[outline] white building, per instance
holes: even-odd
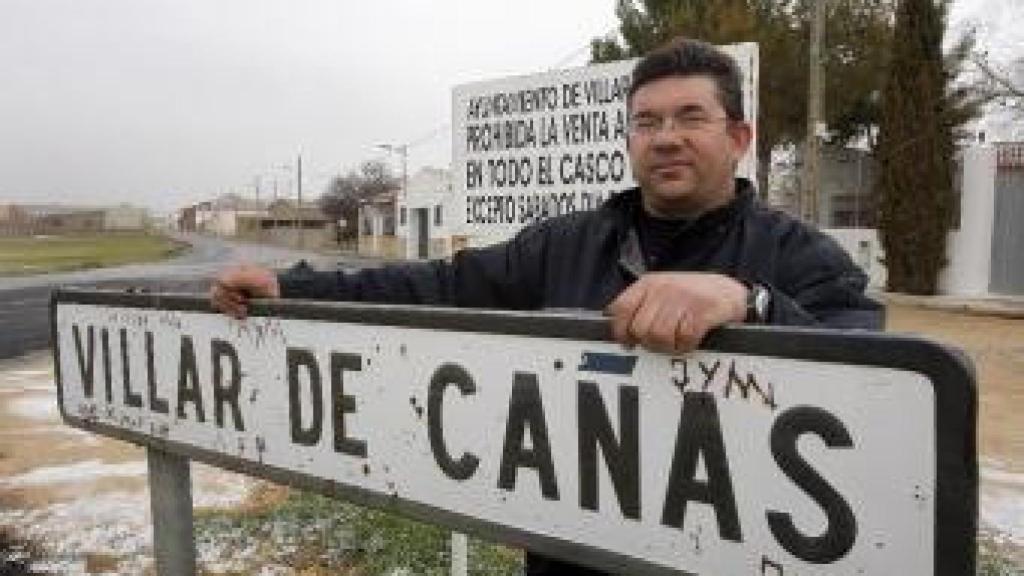
[[[453,196],[451,179],[449,171],[439,168],[425,167],[418,171],[408,180],[407,188],[396,203],[396,234],[399,246],[404,246],[406,259],[427,259],[444,257],[452,253],[453,216],[450,212]]]
[[[972,146],[964,149],[958,179],[961,196],[957,224],[949,233],[947,247],[947,265],[939,277],[939,293],[945,295],[979,297],[994,295],[1024,295],[1024,260],[1019,257],[1024,251],[1024,229],[1016,224],[1024,217],[1024,143]],[[876,228],[825,228],[826,232],[835,238],[870,276],[872,288],[883,289],[886,284],[885,256]]]
[[[148,211],[144,208],[134,206],[127,204],[122,204],[105,209],[103,217],[103,229],[113,231],[122,230],[142,230],[146,228],[149,220],[149,216]]]
[[[404,245],[396,236],[396,199],[399,193],[391,189],[360,201],[358,211],[358,236],[357,253],[363,256],[382,258],[404,258]]]
[[[199,204],[196,211],[197,228],[201,231],[225,237],[232,237],[238,235],[238,221],[241,216],[258,217],[268,215],[267,205],[263,202],[244,198],[234,194],[225,194],[212,201]]]

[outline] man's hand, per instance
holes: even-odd
[[[214,309],[239,319],[245,318],[248,311],[248,303],[251,298],[280,298],[280,288],[275,274],[272,270],[262,267],[250,265],[240,265],[228,269],[221,273],[214,282],[210,293],[211,303]]]
[[[746,314],[747,288],[741,283],[725,275],[709,273],[673,272],[646,273],[622,293],[606,308],[606,313],[611,316],[614,339],[628,346],[639,344],[650,350],[658,352],[686,352],[696,348],[709,330],[730,322],[742,322]]]

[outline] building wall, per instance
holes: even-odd
[[[293,247],[300,247],[312,249],[332,248],[336,246],[336,240],[337,226],[325,220],[313,219],[305,220],[303,228],[300,235],[296,219],[281,219],[260,215],[239,215],[236,221],[237,226],[235,237],[241,240]]]
[[[975,146],[962,151],[962,187],[960,205],[960,222],[959,229],[951,231],[947,245],[948,264],[939,277],[939,287],[940,293],[967,296],[980,296],[988,293],[991,269],[992,234],[994,214],[996,158],[994,149],[989,146]]]
[[[145,209],[131,206],[117,206],[105,210],[103,227],[107,230],[142,230],[147,227],[148,213]]]
[[[990,281],[992,274],[993,228],[996,217],[995,200],[996,164],[994,149],[985,145],[964,149],[962,156],[962,172],[959,177],[962,189],[960,208],[959,228],[950,231],[947,241],[948,264],[939,276],[939,293],[960,296],[984,296],[990,293]],[[872,289],[883,290],[888,279],[884,263],[884,251],[876,229],[872,228],[825,228],[824,231],[836,240],[868,275]]]
[[[993,293],[1024,295],[1024,212],[1024,142],[996,144],[997,160],[995,191],[995,212],[993,220],[991,280],[989,288]]]
[[[427,229],[427,258],[431,259],[444,257],[451,254],[451,234],[454,229],[452,216],[448,208],[452,203],[451,179],[447,170],[427,167],[420,170],[410,179],[406,193],[396,204],[396,227],[395,234],[404,246],[403,251],[404,257],[410,259],[419,259],[419,241],[420,227],[425,225]],[[419,216],[423,208],[428,212],[425,224]],[[404,210],[405,218],[401,218]]]
[[[178,216],[178,230],[184,232],[197,232],[196,206],[189,206],[180,210]]]
[[[94,233],[102,231],[104,226],[104,212],[97,210],[42,215],[34,219],[33,228],[33,233],[40,234],[71,234]]]
[[[28,235],[32,233],[31,221],[28,215],[20,208],[16,205],[12,204],[0,205],[0,236],[15,236]]]
[[[824,228],[869,228],[875,226],[875,209],[872,197],[876,175],[874,158],[867,152],[859,149],[826,147],[822,150],[820,184],[818,191],[818,225]],[[777,155],[774,161],[768,178],[769,186],[767,197],[770,204],[792,215],[799,216],[802,171],[803,167],[798,149]]]
[[[405,243],[395,236],[371,235],[360,235],[358,238],[357,253],[361,256],[374,258],[397,259],[404,258]]]
[[[883,263],[884,251],[877,230],[873,228],[826,228],[822,230],[837,241],[840,245],[850,256],[853,261],[868,275],[870,288],[874,290],[883,290],[887,279],[886,268]]]
[[[261,218],[267,215],[266,211],[262,211],[225,209],[217,209],[209,212],[206,217],[205,222],[205,232],[226,237],[233,237],[239,235],[239,221],[243,218],[250,217]]]
[[[399,241],[395,234],[397,226],[395,205],[390,203],[381,203],[377,204],[365,204],[360,206],[357,251],[358,255],[374,258],[400,258],[404,253],[404,243]]]

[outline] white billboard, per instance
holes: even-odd
[[[956,360],[937,351],[924,371],[915,367],[921,344],[881,335],[743,329],[716,348],[674,357],[627,349],[603,339],[607,321],[563,316],[345,305],[277,304],[242,322],[206,312],[202,300],[71,294],[55,306],[54,333],[61,411],[70,424],[177,452],[218,465],[294,483],[596,567],[631,574],[955,574],[974,553],[970,520],[977,517],[973,443],[971,412],[975,400],[968,382],[938,385],[930,369],[946,378],[964,372]]]
[[[634,59],[617,62],[467,84],[453,89],[453,137],[452,170],[456,202],[453,212],[462,234],[468,236],[472,245],[484,245],[509,238],[526,225],[553,216],[596,207],[611,194],[635,185],[626,153],[627,110],[626,101]],[[754,42],[721,47],[735,58],[741,70],[745,117],[755,124],[757,116],[758,54]],[[756,170],[756,139],[739,167],[738,174],[754,179]]]

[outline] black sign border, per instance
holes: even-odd
[[[978,518],[977,395],[974,366],[962,351],[918,337],[877,332],[765,326],[730,326],[713,331],[705,340],[700,350],[891,368],[922,373],[933,385],[935,395],[936,465],[934,575],[939,576],[974,574]],[[180,455],[218,467],[400,514],[602,569],[631,574],[684,575],[688,573],[649,564],[633,558],[554,537],[540,536],[390,495],[384,495],[217,452],[122,429],[65,412],[60,368],[56,318],[58,304],[78,304],[128,308],[215,313],[208,299],[192,294],[167,294],[55,289],[50,298],[51,340],[60,411],[66,423],[82,429]],[[612,342],[609,321],[595,312],[532,312],[298,300],[264,300],[251,303],[250,316],[367,324],[480,333]]]

